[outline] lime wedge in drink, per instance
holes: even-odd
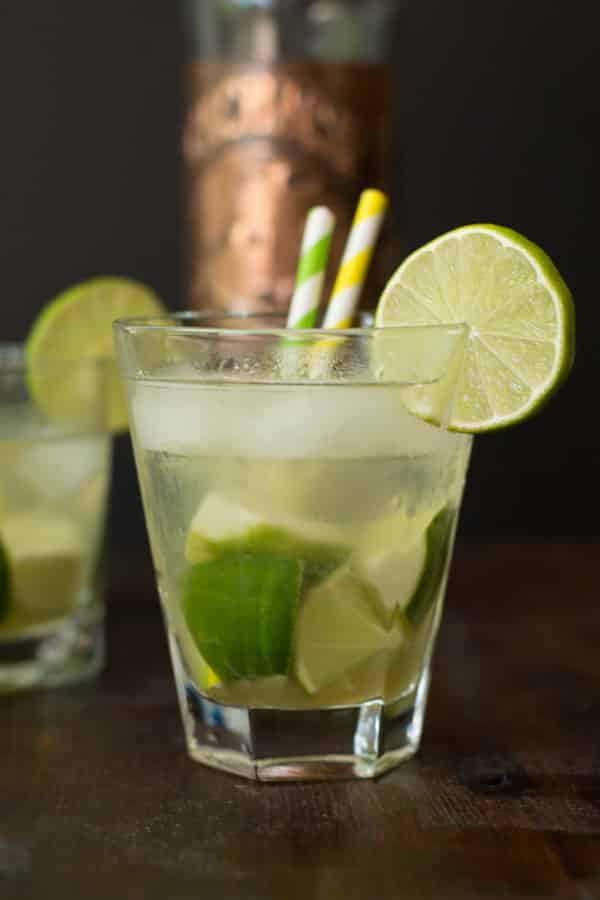
[[[390,279],[378,304],[375,321],[377,326],[430,325],[445,323],[467,323],[469,335],[457,376],[448,424],[451,429],[468,432],[484,432],[519,422],[536,412],[567,377],[574,358],[574,308],[570,292],[550,258],[537,246],[515,231],[495,225],[470,225],[444,234],[416,251],[405,260]],[[429,385],[405,390],[405,403],[412,413],[438,424],[443,405],[438,394],[448,386]]]
[[[371,595],[377,613],[386,628],[391,628],[396,611],[404,609],[410,602],[424,574],[427,558],[426,521],[408,517],[402,510],[376,521],[367,529],[351,559],[351,565],[361,580],[373,588]]]
[[[286,673],[289,665],[293,626],[302,580],[302,565],[297,561],[265,556],[232,555],[194,565],[186,575],[183,591],[183,611],[189,631],[208,666],[225,681]]]
[[[95,373],[86,364],[105,359],[106,399],[105,413],[110,430],[117,431],[127,428],[127,415],[117,371],[113,345],[112,324],[115,319],[138,316],[156,316],[164,314],[164,309],[156,295],[147,287],[129,279],[113,277],[99,277],[71,287],[44,306],[31,328],[26,346],[30,390],[37,406],[53,421],[75,425],[88,423],[97,393],[90,381]]]
[[[371,590],[369,595],[377,615],[387,629],[393,627],[397,613],[404,613],[411,625],[419,625],[433,604],[440,587],[446,564],[454,513],[445,507],[425,520],[422,516],[412,518],[401,512],[386,516],[369,527],[349,562],[360,578]]]
[[[4,565],[8,571],[5,575],[10,585],[10,611],[33,622],[59,618],[69,613],[75,607],[81,579],[83,556],[82,540],[70,521],[56,515],[37,512],[16,514],[4,519],[0,525],[0,535],[5,551]]]
[[[425,561],[421,576],[415,591],[404,609],[404,613],[411,624],[415,626],[419,626],[432,606],[441,589],[451,547],[452,526],[455,520],[455,512],[446,507],[437,514],[429,525],[425,534]]]
[[[0,622],[4,619],[8,612],[10,607],[10,575],[7,555],[2,540],[0,540]]]
[[[211,493],[206,496],[191,522],[186,543],[185,554],[188,562],[193,563],[232,553],[264,554],[305,561],[314,572],[309,571],[305,573],[310,579],[311,575],[330,571],[349,554],[350,549],[344,542],[344,533],[337,527],[327,523],[311,522],[300,519],[285,519],[275,517],[269,520],[219,494]]]
[[[324,686],[345,675],[348,671],[379,651],[396,648],[404,642],[404,632],[399,624],[388,630],[381,624],[373,608],[368,589],[347,566],[342,566],[322,582],[307,592],[298,615],[295,638],[295,671],[298,679],[307,692],[314,694]]]
[[[424,576],[427,565],[427,547],[425,536],[423,535],[411,545],[402,547],[397,545],[393,548],[384,548],[378,553],[371,553],[359,562],[361,578],[374,589],[374,600],[378,612],[386,628],[391,628],[396,610],[403,610],[409,606],[416,591]]]

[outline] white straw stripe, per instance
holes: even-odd
[[[330,303],[326,312],[323,323],[323,328],[332,328],[336,327],[337,323],[353,317],[356,307],[356,300],[362,289],[363,285],[360,283],[348,286],[335,294],[335,304]]]
[[[315,297],[320,297],[323,282],[325,273],[324,271],[315,274],[296,289],[293,300],[293,322],[289,321],[291,325],[303,318],[309,312],[315,308]]]
[[[370,188],[361,194],[325,315],[324,327],[331,328],[347,327],[358,305],[367,275],[370,262],[384,217],[388,200],[382,192]],[[338,300],[341,294],[344,298],[341,304]]]
[[[309,212],[305,225],[299,258],[299,263],[294,292],[290,305],[287,322],[288,327],[298,327],[305,315],[310,315],[310,324],[314,324],[319,306],[324,273],[329,249],[329,244],[322,260],[318,260],[322,271],[316,272],[303,283],[298,283],[303,275],[303,263],[306,269],[306,257],[315,245],[327,238],[330,242],[335,222],[335,218],[331,210],[323,206],[312,208]],[[309,294],[308,284],[312,288]]]
[[[382,223],[382,218],[381,214],[376,214],[362,220],[353,226],[346,245],[342,259],[341,265],[358,253],[374,245]]]
[[[326,234],[333,230],[334,220],[333,212],[326,207],[314,207],[310,211],[307,219],[300,250],[301,255],[312,246]]]

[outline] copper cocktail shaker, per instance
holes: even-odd
[[[304,219],[311,205],[326,204],[334,210],[338,222],[331,256],[330,283],[338,262],[359,192],[368,186],[389,190],[392,154],[393,78],[389,62],[397,3],[393,0],[183,0],[184,21],[188,40],[187,93],[183,140],[189,304],[199,309],[208,304],[232,311],[286,308],[292,291]],[[385,235],[365,291],[366,306],[376,296],[390,271],[386,263]]]

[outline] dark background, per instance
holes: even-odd
[[[406,3],[396,59],[399,83],[399,164],[403,235],[407,250],[454,226],[480,220],[512,225],[548,250],[575,294],[578,317],[578,358],[570,380],[542,416],[513,430],[479,438],[476,443],[461,528],[465,538],[582,537],[598,535],[600,455],[597,427],[599,301],[596,275],[598,230],[592,227],[593,130],[597,116],[597,35],[589,3],[558,0],[412,0]],[[71,283],[95,274],[126,274],[152,284],[170,307],[183,306],[179,148],[183,43],[175,3],[164,0],[105,0],[101,3],[61,0],[57,3],[3,2],[0,13],[0,251],[3,340],[24,337],[35,313],[46,300]],[[146,541],[128,440],[118,440],[110,531],[112,544],[140,547]]]

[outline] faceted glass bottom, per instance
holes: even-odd
[[[82,609],[63,619],[49,625],[0,638],[0,693],[36,688],[56,687],[82,681],[95,675],[103,667],[105,656],[104,627],[104,608],[99,603],[92,607]]]
[[[357,779],[377,777],[415,754],[420,744],[429,680],[429,667],[425,666],[415,691],[391,704],[384,704],[383,700],[375,698],[356,705],[314,709],[245,708],[217,703],[201,693],[187,677],[173,641],[171,647],[178,693],[189,755],[193,760],[218,769],[259,781]]]

